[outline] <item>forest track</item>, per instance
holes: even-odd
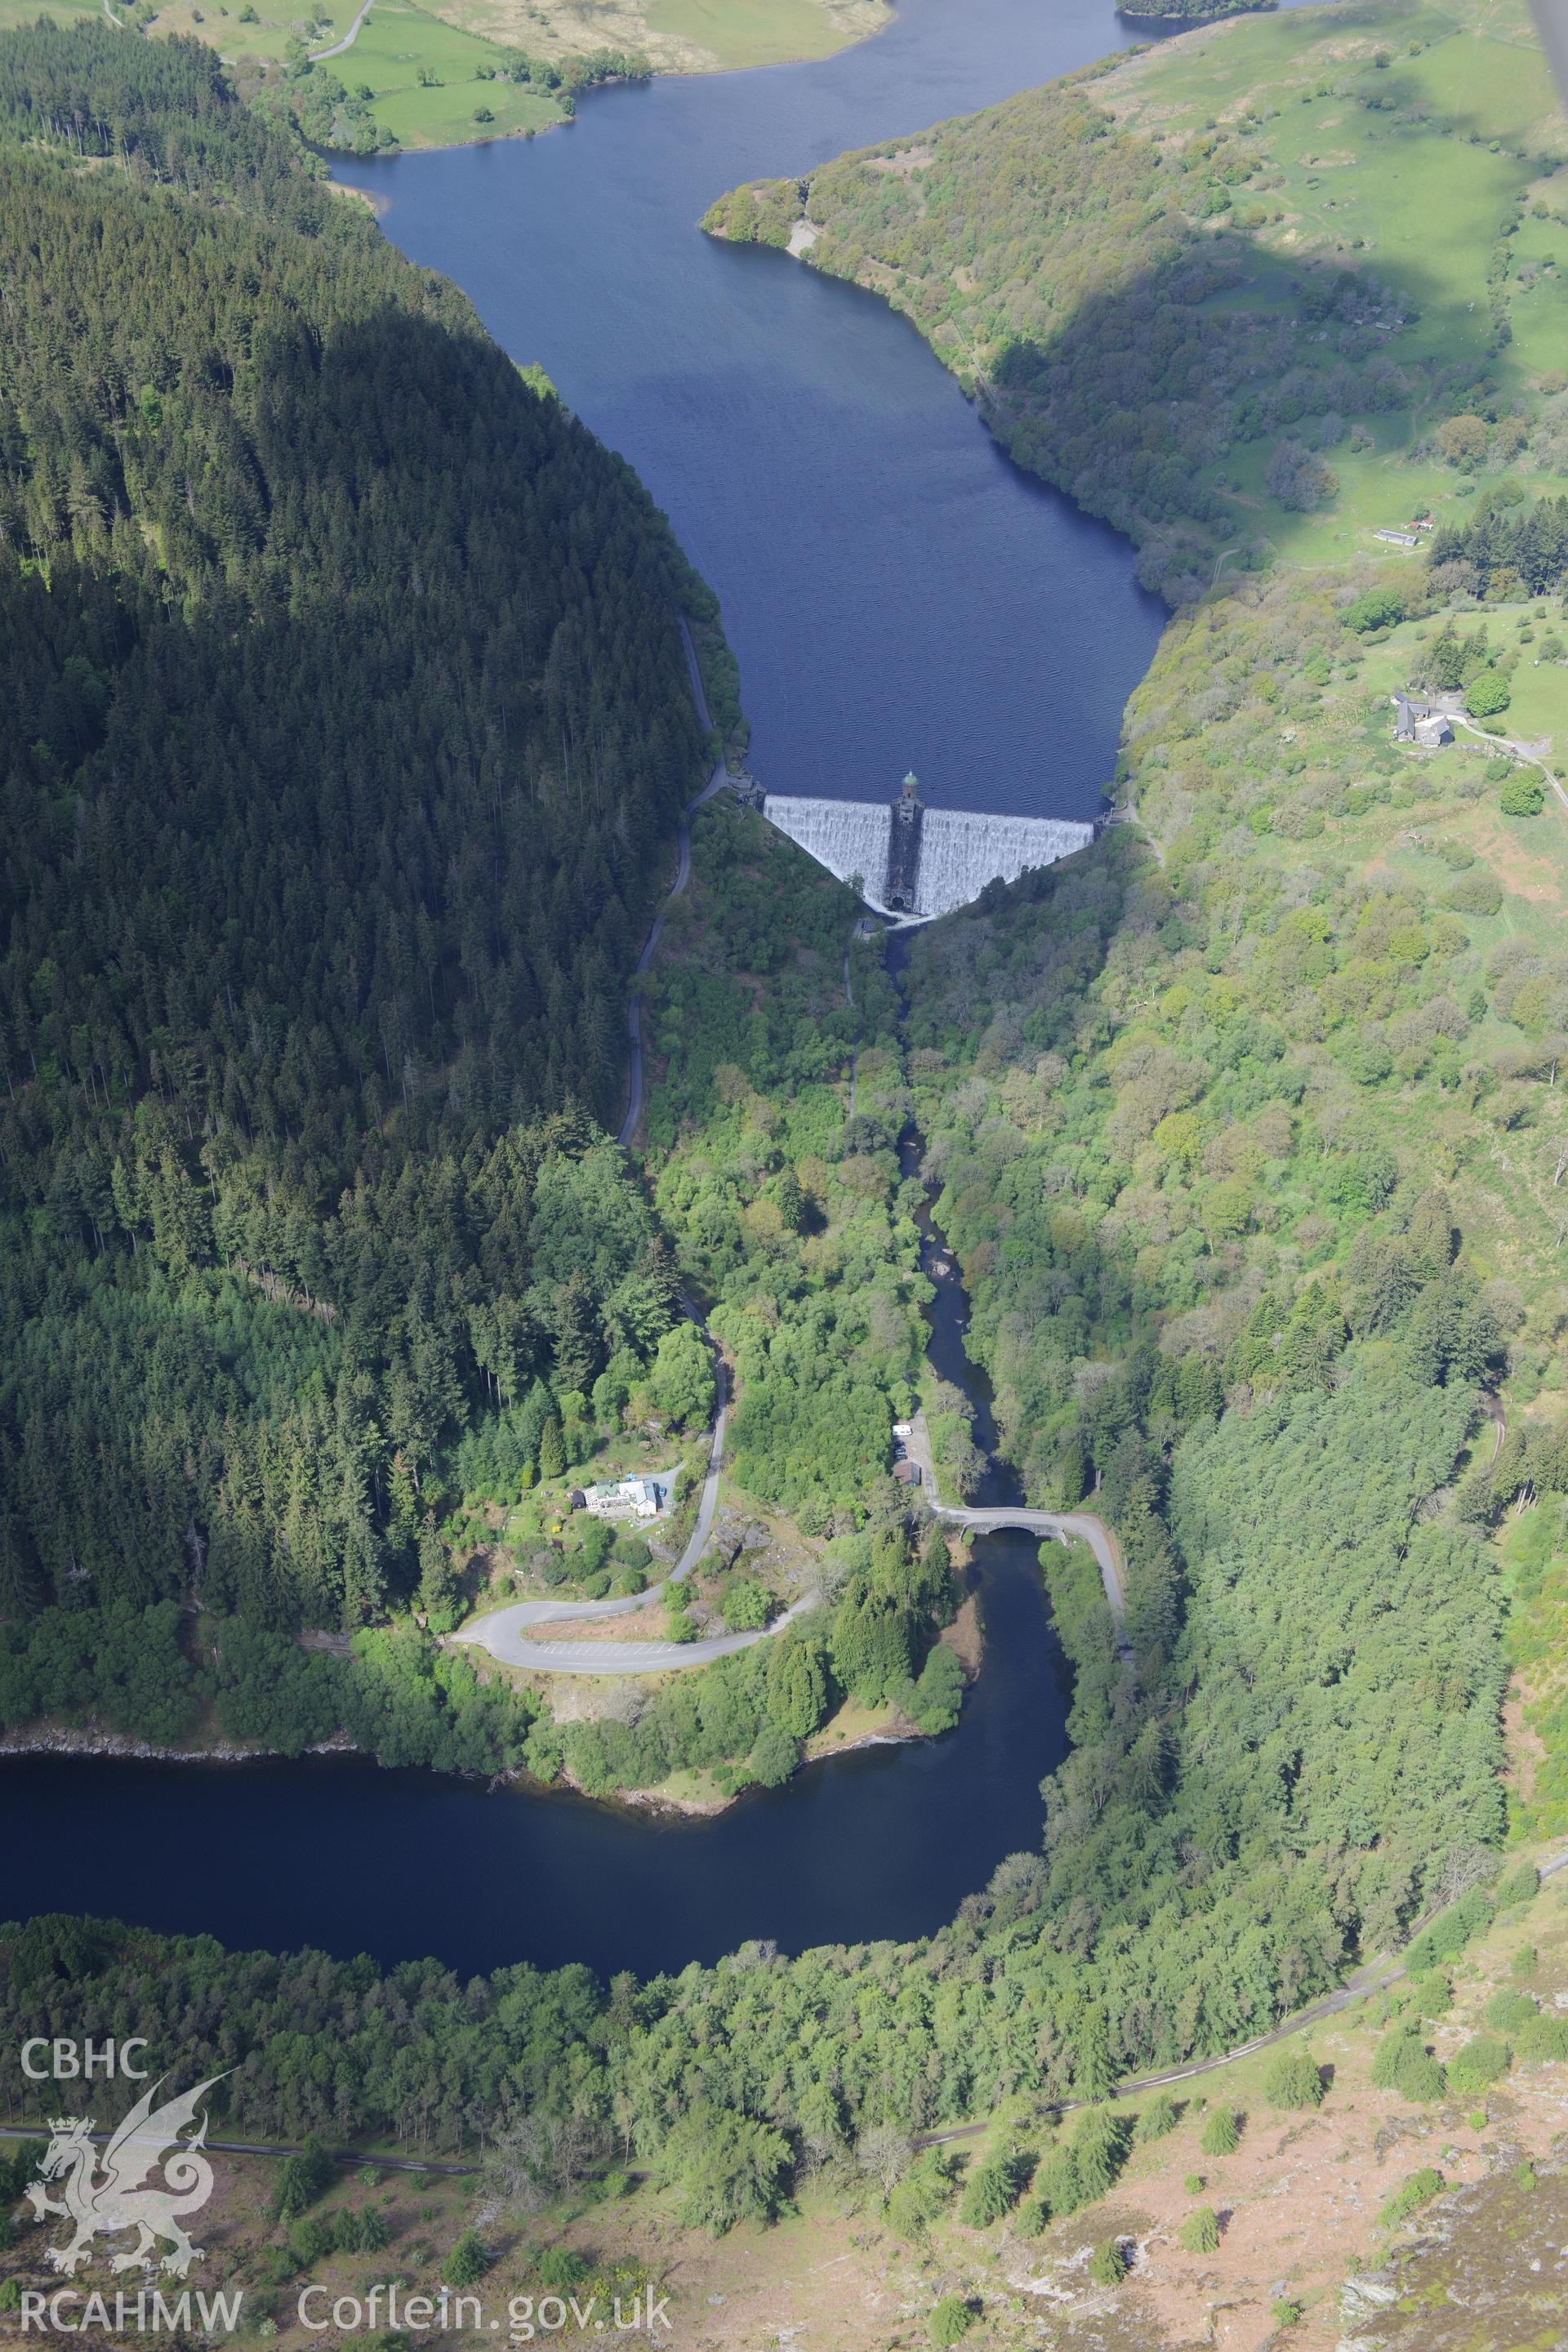
[[[1344,2010],[1355,2000],[1403,1979],[1409,1971],[1404,1960],[1373,1959],[1353,1973],[1343,1985],[1321,1996],[1271,2030],[1213,2057],[1115,2084],[1106,2095],[1111,2100],[1122,2100],[1215,2073],[1245,2058],[1289,2040],[1324,2019]],[[916,2136],[915,2146],[923,2147],[976,2137],[990,2128],[992,2118]],[[1542,1882],[1568,1868],[1568,1850],[1538,1866]],[[1081,2098],[1051,2103],[1056,2112],[1062,2115],[1098,2105],[1102,2101]],[[1446,1906],[1446,1903],[1414,1922],[1405,1949]]]
[[[1568,793],[1551,766],[1542,758],[1517,740],[1498,735],[1478,725],[1461,712],[1449,712],[1450,719],[1480,740],[1510,754],[1519,761],[1537,768],[1552,791],[1564,808],[1568,810]]]
[[[630,1049],[627,1110],[617,1138],[621,1149],[630,1149],[642,1116],[645,1085],[641,1017],[641,982],[651,967],[670,907],[688,887],[690,871],[690,821],[697,810],[730,782],[727,759],[721,751],[714,770],[706,786],[688,803],[678,827],[678,867],[676,878],[656,918],[634,971],[633,986],[627,1012],[626,1033]],[[712,733],[712,724],[689,628],[683,616],[680,624],[697,712],[705,734]]]
[[[342,2166],[373,2165],[384,2170],[448,2177],[472,2177],[479,2169],[478,2165],[391,2156],[368,2148],[333,2148],[324,2151],[330,2161]],[[285,2158],[303,2153],[302,2145],[232,2141],[206,2138],[200,2143],[206,2152]],[[37,2141],[47,2138],[47,2126],[0,2125],[0,2141]],[[87,2135],[93,2143],[105,2144],[114,2137],[113,2129],[93,2130]]]

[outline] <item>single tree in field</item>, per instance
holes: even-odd
[[[1325,2093],[1321,2073],[1309,2050],[1303,2049],[1283,2052],[1271,2063],[1264,2081],[1264,2095],[1269,2105],[1280,2108],[1302,2110],[1321,2106]]]
[[[856,2146],[856,2158],[858,2168],[878,2182],[885,2200],[910,2167],[913,2151],[909,2137],[891,2124],[874,2125],[860,2136]]]

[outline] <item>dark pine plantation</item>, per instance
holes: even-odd
[[[523,1458],[542,1372],[591,1381],[610,1347],[650,1348],[673,1318],[673,1275],[648,1214],[602,1140],[617,1107],[623,996],[679,807],[703,769],[679,621],[714,609],[632,473],[489,341],[460,293],[393,253],[360,205],[319,178],[286,131],[235,100],[210,50],[47,24],[0,40],[0,1612],[150,1610],[187,1597],[263,1625],[363,1623],[417,1579],[434,1469],[460,1443]],[[547,1265],[532,1232],[542,1169],[556,1194]]]

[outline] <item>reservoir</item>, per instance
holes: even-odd
[[[935,1931],[1009,1853],[1038,1850],[1043,1813],[1038,1784],[1066,1756],[1064,1671],[1030,1535],[984,1536],[974,1549],[987,1639],[985,1661],[954,1731],[941,1740],[870,1748],[806,1768],[777,1790],[752,1790],[714,1820],[644,1813],[530,1787],[489,1792],[481,1783],[341,1759],[206,1767],[36,1756],[0,1761],[8,1868],[6,1900],[21,1912],[91,1912],[175,1932],[213,1934],[231,1948],[315,1947],[344,1958],[366,1950],[384,1965],[433,1954],[465,1977],[525,1959],[545,1968],[582,1960],[605,1978],[623,1969],[646,1976],[718,1958],[749,1938],[771,1938],[790,1953],[818,1944],[910,1938]],[[936,1289],[929,1351],[938,1371],[975,1396],[977,1443],[992,1440],[984,1381],[963,1353],[963,1296],[945,1247],[927,1231],[921,1252]],[[1018,1498],[1011,1472],[993,1468],[977,1499],[996,1504]]]
[[[1122,25],[1107,0],[909,0],[881,36],[824,62],[731,75],[667,79],[587,95],[574,123],[534,139],[368,162],[333,158],[339,176],[374,195],[392,241],[466,289],[491,333],[520,363],[540,362],[571,407],[634,465],[721,603],[752,731],[752,767],[770,793],[887,801],[910,769],[931,806],[1089,820],[1112,774],[1122,707],[1153,656],[1163,609],[1135,585],[1128,544],[1007,460],[913,327],[878,299],[772,250],[715,244],[695,226],[714,198],[743,180],[805,170],[843,152],[988,104],[1152,35]]]
[[[541,362],[583,418],[634,463],[721,600],[753,729],[753,767],[772,792],[887,799],[912,766],[931,805],[1034,817],[1089,818],[1111,773],[1122,704],[1153,654],[1161,613],[1134,585],[1127,546],[1007,462],[912,329],[879,301],[771,252],[716,246],[695,230],[710,201],[742,179],[794,169],[1004,97],[1127,44],[1108,0],[912,0],[878,40],[819,64],[616,90],[585,100],[575,125],[533,141],[342,168],[382,202],[386,232],[416,258],[454,277],[515,359]],[[432,1954],[465,1974],[519,1960],[654,1973],[771,1937],[785,1950],[933,1933],[1009,1853],[1039,1849],[1042,1779],[1064,1759],[1066,1696],[1032,1537],[984,1537],[974,1554],[989,1637],[984,1668],[949,1738],[837,1757],[707,1822],[640,1814],[547,1791],[501,1790],[344,1759],[221,1768],[34,1757],[3,1763],[8,1907],[94,1912],[239,1946],[371,1953],[384,1963]],[[984,1383],[963,1354],[963,1294],[929,1244],[935,1369],[976,1397],[986,1444]],[[994,1469],[981,1501],[1016,1499],[1009,1474]]]

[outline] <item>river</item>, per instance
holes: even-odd
[[[879,302],[774,254],[714,246],[693,225],[722,189],[985,103],[1124,45],[1131,36],[1101,0],[913,0],[878,40],[817,65],[614,91],[587,100],[573,127],[539,140],[344,168],[382,201],[386,231],[414,257],[455,277],[514,357],[542,362],[574,409],[634,462],[722,600],[754,731],[754,765],[772,789],[855,796],[889,792],[912,764],[931,803],[1033,814],[1089,815],[1110,772],[1121,706],[1154,650],[1160,613],[1134,586],[1126,546],[1006,462],[913,330]],[[246,1946],[370,1952],[384,1964],[432,1953],[465,1974],[518,1959],[651,1973],[771,1937],[785,1950],[932,1932],[1009,1853],[1038,1846],[1041,1780],[1066,1754],[1061,1666],[1030,1538],[998,1535],[975,1549],[989,1647],[957,1731],[940,1742],[868,1749],[819,1764],[706,1822],[645,1816],[554,1792],[504,1791],[347,1760],[208,1768],[26,1757],[4,1764],[9,1909],[89,1911]],[[984,1383],[963,1351],[963,1297],[952,1272],[937,1276],[931,1348],[936,1369],[975,1396],[988,1440]],[[995,1469],[983,1500],[1014,1499],[1009,1474]],[[928,1234],[928,1267],[946,1254]]]
[[[721,77],[671,79],[587,96],[574,124],[536,139],[336,166],[344,180],[374,194],[391,239],[464,287],[496,339],[521,362],[540,362],[571,406],[634,464],[720,599],[741,667],[755,772],[771,792],[888,798],[912,767],[929,804],[1034,815],[1092,818],[1112,773],[1122,706],[1153,656],[1162,608],[1135,586],[1127,544],[1007,460],[914,329],[877,299],[771,250],[727,247],[695,227],[712,198],[743,180],[799,169],[1044,81],[1139,38],[1103,0],[912,0],[875,40],[821,63]]]

